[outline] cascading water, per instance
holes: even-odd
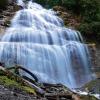
[[[23,9],[18,11],[14,17],[11,24],[11,27],[6,30],[6,34],[3,37],[0,44],[0,61],[5,63],[8,67],[12,66],[15,64],[21,65],[25,67],[29,70],[33,72],[39,79],[40,82],[49,83],[60,83],[65,85],[69,87],[70,88],[77,88],[81,86],[92,79],[92,74],[89,68],[90,64],[89,53],[87,48],[88,47],[84,44],[80,42],[83,41],[81,36],[79,32],[64,27],[63,21],[58,17],[57,17],[55,12],[51,10],[47,10],[38,4],[34,3],[31,2],[33,1],[29,1],[26,8]],[[18,0],[18,4],[23,6],[24,5],[25,5],[23,1],[22,0]]]

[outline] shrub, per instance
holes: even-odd
[[[81,23],[79,27],[78,28],[78,29],[84,36],[89,35],[91,35],[95,37],[96,36],[100,36],[100,22],[93,22],[89,23]],[[94,34],[95,34],[95,35],[94,36]]]
[[[79,5],[80,3],[80,10],[81,8],[80,13],[83,17],[84,15],[84,19],[87,21],[90,21],[95,20],[96,21],[97,20],[97,16],[99,12],[100,8],[100,1],[98,0],[78,0],[80,1]]]
[[[50,7],[49,8],[57,5],[61,5],[60,4],[62,0],[36,0],[36,2],[46,7]]]
[[[84,35],[89,34],[91,34],[91,30],[90,32],[91,28],[90,25],[87,23],[81,23],[79,27],[78,26],[78,30]]]
[[[97,18],[97,14],[99,13],[100,7],[100,1],[98,0],[63,0],[63,4],[66,8],[67,6],[67,9],[71,10],[76,14],[82,15],[83,16],[90,20],[90,19],[93,20],[96,18]]]
[[[92,32],[98,35],[100,35],[100,22],[93,22],[90,24]]]
[[[84,20],[89,21],[93,20],[97,20],[98,19],[97,16],[98,18],[98,13],[100,13],[100,0],[37,0],[35,1],[43,5],[44,6],[45,6],[51,7],[57,5],[61,5],[65,7],[70,10],[76,14],[83,16],[84,16]]]

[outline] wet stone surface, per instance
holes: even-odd
[[[12,91],[7,88],[6,88],[2,85],[0,85],[0,100],[35,100],[36,98],[37,97],[33,97],[27,94],[28,95],[24,94],[23,94],[15,92]]]

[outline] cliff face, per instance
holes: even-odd
[[[97,55],[96,61],[97,65],[96,72],[98,77],[100,78],[100,45],[98,43],[96,50],[96,57]]]
[[[53,9],[54,10],[58,13],[56,14],[63,19],[65,26],[75,29],[80,25],[80,22],[81,18],[77,16],[70,11],[69,11],[65,8],[61,6],[54,6]]]
[[[98,43],[97,47],[96,51],[97,49],[97,61],[98,65],[96,66],[100,67],[100,45]]]

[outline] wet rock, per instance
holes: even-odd
[[[88,47],[91,55],[90,59],[92,60],[92,65],[96,67],[97,66],[96,63],[96,55],[97,57],[96,52],[96,44],[92,43],[93,44],[88,44]]]
[[[26,94],[22,94],[15,92],[12,91],[6,88],[2,85],[0,85],[0,100],[35,100],[34,97],[35,96],[30,96]]]
[[[80,24],[80,18],[78,18],[78,17],[74,15],[69,11],[65,8],[60,6],[54,6],[53,9],[54,10],[58,13],[56,14],[63,19],[65,25],[73,29],[77,28]]]
[[[2,19],[6,17],[7,16],[1,15],[0,14],[0,19]]]
[[[5,19],[1,20],[0,21],[0,25],[2,26],[9,27],[10,25],[10,21],[8,20],[3,20]]]
[[[52,8],[56,11],[66,11],[66,8],[59,6],[55,6]]]
[[[90,53],[91,57],[90,55],[91,62],[92,63],[91,66],[92,64],[91,69],[94,73],[96,73],[97,78],[100,78],[100,63],[99,65],[100,60],[99,62],[100,55],[99,51],[100,51],[96,46],[96,44],[94,43],[90,44],[88,44],[88,46]]]
[[[18,11],[22,9],[23,9],[23,7],[19,5],[17,5],[15,4],[13,9],[14,11]]]
[[[5,30],[5,27],[0,25],[0,40],[3,35]]]
[[[46,91],[45,96],[48,100],[68,100],[66,99],[71,100],[72,100],[72,92],[68,89],[62,85],[60,84],[44,84],[44,88],[45,86],[44,90]]]
[[[9,11],[13,11],[14,7],[15,6],[9,6],[7,8]]]
[[[1,19],[0,21],[0,25],[4,25],[4,20]]]
[[[99,78],[94,80],[93,80],[88,83],[84,85],[85,86],[81,88],[83,88],[83,91],[85,91],[91,94],[100,94],[100,79]]]
[[[3,16],[11,16],[12,18],[13,13],[8,11],[3,11]]]

